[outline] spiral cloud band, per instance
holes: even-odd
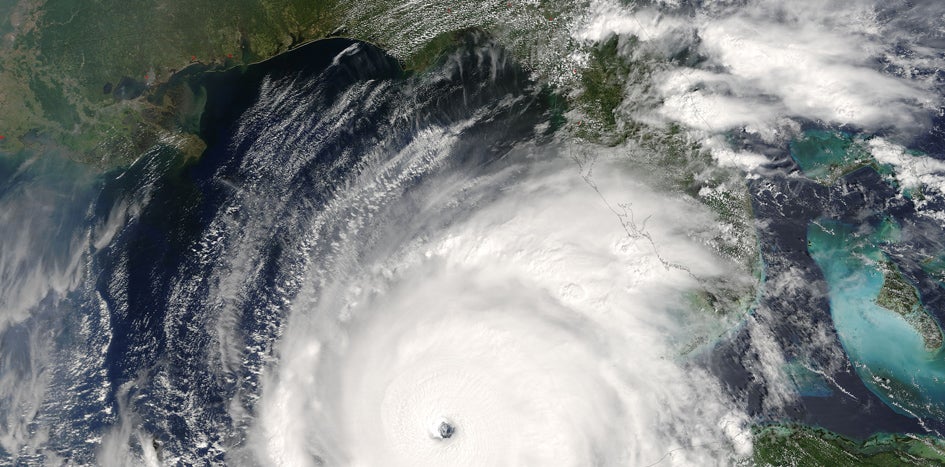
[[[706,320],[685,308],[684,295],[700,287],[694,277],[709,278],[730,272],[699,239],[698,231],[711,217],[694,205],[660,196],[621,171],[616,162],[599,160],[590,186],[577,165],[553,148],[524,147],[512,152],[504,168],[479,177],[459,176],[437,167],[438,154],[450,154],[447,135],[436,135],[437,146],[418,144],[362,174],[326,215],[345,220],[348,230],[339,234],[309,281],[314,284],[297,297],[281,347],[281,361],[264,388],[256,431],[258,453],[264,461],[287,465],[426,466],[449,465],[646,465],[670,458],[673,464],[716,465],[750,453],[750,437],[743,427],[744,417],[707,373],[686,363],[679,351],[694,322]],[[612,206],[624,205],[648,234],[633,233]],[[404,172],[428,175],[424,184],[401,194]],[[446,223],[430,213],[448,213]]]

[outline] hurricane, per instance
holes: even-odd
[[[310,30],[267,2],[248,2],[280,18],[277,42],[259,24],[218,25],[225,49],[207,35],[205,57],[154,58],[141,77],[94,85],[101,106],[62,110],[100,56],[71,69],[77,77],[56,89],[46,77],[30,83],[37,108],[61,105],[12,142],[0,135],[0,465],[213,465],[302,467],[895,465],[945,462],[945,392],[942,388],[945,184],[941,8],[934,2],[627,2],[431,2],[390,5],[372,2],[318,11]],[[26,36],[55,58],[57,34],[85,25],[87,12],[68,15],[44,3],[33,18],[50,36]],[[0,104],[29,102],[14,99],[7,75],[0,75]],[[0,70],[14,44],[30,45],[14,35],[0,41]],[[20,2],[13,23],[0,23],[0,33],[22,30]]]
[[[284,70],[275,65],[246,84],[259,90],[244,108],[227,105],[216,124],[226,130],[201,161],[207,168],[197,196],[169,192],[178,166],[157,154],[136,164],[139,175],[117,178],[104,188],[97,237],[100,301],[113,310],[108,323],[118,332],[104,358],[116,360],[111,371],[139,382],[115,388],[118,423],[105,433],[96,460],[118,466],[132,459],[190,463],[203,456],[225,456],[228,462],[285,465],[646,465],[670,459],[680,463],[725,464],[751,454],[746,412],[696,357],[738,316],[707,314],[693,306],[707,290],[749,288],[753,279],[741,265],[721,257],[712,242],[720,233],[711,210],[687,197],[658,191],[659,178],[630,166],[617,152],[551,135],[549,95],[487,38],[475,35],[431,73],[400,79],[397,62],[367,43],[328,40],[303,70]],[[157,208],[169,198],[181,207],[171,224]],[[174,242],[153,242],[148,230],[165,228]],[[167,276],[163,291],[148,286],[155,274]],[[186,415],[173,412],[172,406],[191,407]]]
[[[695,203],[658,196],[610,153],[595,154],[581,163],[572,156],[578,149],[552,138],[518,138],[503,131],[509,116],[533,114],[533,127],[524,130],[540,136],[541,104],[525,83],[487,101],[479,85],[462,89],[462,103],[446,116],[433,109],[430,120],[402,119],[391,137],[410,135],[394,148],[383,139],[356,157],[355,167],[319,210],[299,224],[307,262],[297,275],[298,291],[286,304],[285,329],[276,348],[280,363],[265,374],[251,440],[260,461],[286,465],[526,465],[649,464],[671,455],[692,462],[720,463],[751,450],[742,413],[707,372],[687,360],[681,324],[701,319],[685,307],[685,294],[700,289],[700,282],[738,270],[719,261],[707,243],[712,233],[711,213]],[[348,126],[345,115],[353,105],[385,105],[392,116],[426,114],[424,98],[430,87],[455,86],[463,72],[473,74],[472,83],[512,82],[514,69],[504,64],[501,51],[476,44],[411,89],[396,89],[389,83],[358,84],[327,104],[318,81],[283,83],[262,94],[247,115],[268,115],[265,129],[243,120],[239,132],[265,144],[247,142],[246,167],[274,159],[272,140],[312,155],[332,140],[331,129]],[[296,128],[299,115],[320,116],[310,128]],[[469,133],[492,144],[484,147],[468,138]],[[265,224],[248,226],[249,231],[268,229]]]

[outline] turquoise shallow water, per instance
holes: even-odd
[[[853,140],[845,134],[819,130],[805,132],[804,137],[790,143],[791,154],[793,158],[808,177],[819,180],[838,175],[842,168],[850,166],[862,160],[865,155],[853,149]]]
[[[879,173],[894,183],[892,167],[877,163],[870,154],[865,144],[866,140],[846,133],[823,130],[808,130],[802,137],[790,142],[790,153],[792,157],[807,177],[822,182],[830,182],[859,167],[870,166]]]
[[[881,229],[865,234],[857,231],[854,227],[833,221],[821,221],[810,225],[808,230],[809,252],[822,270],[828,285],[831,315],[841,343],[868,388],[898,412],[909,415],[941,417],[945,412],[945,358],[941,351],[928,352],[919,333],[897,313],[878,306],[875,301],[883,285],[883,275],[878,263],[886,259],[879,247],[880,242],[895,236],[896,229]]]

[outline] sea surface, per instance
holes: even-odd
[[[520,184],[530,164],[540,165],[551,152],[570,164],[552,122],[561,115],[554,98],[487,38],[473,35],[424,75],[406,75],[398,62],[371,44],[344,39],[317,41],[248,68],[197,75],[189,85],[208,92],[200,133],[210,147],[198,160],[186,159],[171,144],[152,147],[131,166],[102,174],[66,160],[50,142],[24,154],[3,154],[0,165],[0,462],[29,463],[63,459],[79,463],[119,463],[130,456],[150,461],[251,463],[258,459],[259,416],[285,350],[283,340],[299,323],[300,303],[317,308],[340,273],[413,242],[421,243],[517,189],[537,201],[548,193]],[[854,161],[843,138],[830,140],[831,129],[810,128],[833,152],[795,160],[786,147],[769,175],[749,181],[766,281],[752,312],[698,357],[696,367],[715,376],[722,393],[757,422],[798,421],[862,439],[878,432],[935,433],[945,428],[942,354],[925,350],[918,334],[899,316],[874,304],[883,279],[875,263],[879,257],[895,262],[922,294],[922,303],[939,324],[945,317],[943,290],[925,259],[941,255],[940,226],[919,214],[880,170],[863,166],[827,184],[809,179],[828,175],[825,165]],[[784,350],[794,382],[760,379],[751,354],[754,324],[773,330],[773,344]],[[903,226],[898,239],[876,238],[873,231],[888,217]],[[774,399],[785,383],[801,395],[782,407]],[[378,268],[363,274],[397,276],[401,270]],[[354,184],[355,175],[376,185],[370,192]],[[442,185],[455,187],[448,200],[438,198]],[[899,381],[892,391],[885,389],[879,376]],[[571,298],[585,292],[577,286],[565,289]],[[575,227],[564,217],[561,231]],[[300,302],[309,293],[322,299]]]

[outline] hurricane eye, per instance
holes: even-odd
[[[455,433],[456,429],[454,425],[449,421],[441,418],[432,437],[439,439],[448,439],[452,437]]]

